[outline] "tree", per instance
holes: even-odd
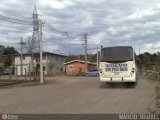
[[[4,63],[5,67],[8,67],[12,65],[12,59],[10,54],[8,55],[7,56],[7,57]]]
[[[141,73],[142,73],[146,72],[143,70],[154,70],[158,72],[159,70],[160,72],[160,52],[158,52],[155,54],[156,53],[153,54],[146,52],[143,54],[138,55],[139,65],[139,69]]]
[[[73,61],[71,60],[76,60],[81,59],[79,60],[85,61],[85,55],[79,54],[81,55],[70,55],[66,58],[66,62]],[[96,62],[97,60],[97,54],[87,54],[88,60],[88,61],[92,62]]]
[[[0,45],[0,56],[2,54],[5,48],[3,45]]]
[[[6,47],[3,52],[3,55],[16,54],[20,53],[18,51],[13,48],[15,47]]]
[[[12,58],[13,60],[12,55],[13,54],[18,54],[18,51],[13,48],[15,47],[6,47],[3,51],[3,55],[6,55],[7,56],[5,62],[4,61],[4,66],[7,67],[12,65],[12,60],[13,62]]]

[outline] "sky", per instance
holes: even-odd
[[[160,0],[1,0],[0,9],[0,15],[23,20],[27,22],[33,22],[32,15],[35,3],[37,10],[39,19],[45,23],[43,29],[43,47],[45,51],[68,54],[84,54],[84,34],[87,33],[88,47],[88,53],[95,53],[97,47],[99,48],[102,44],[104,47],[113,46],[133,46],[137,54],[141,53],[148,52],[152,53],[160,51]],[[20,37],[23,37],[25,43],[29,38],[29,36],[32,36],[33,26],[13,23],[4,20],[3,17],[0,17],[0,40],[2,45],[9,46],[13,46],[19,49],[19,44],[15,44],[20,42]],[[48,28],[47,25],[52,26],[55,30]]]

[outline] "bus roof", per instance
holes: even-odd
[[[108,47],[102,47],[102,49],[109,48],[134,48],[131,46],[112,46]]]

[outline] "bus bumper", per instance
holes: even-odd
[[[137,82],[136,79],[137,78],[132,77],[118,78],[102,78],[101,76],[100,81],[101,82]]]

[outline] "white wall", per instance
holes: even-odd
[[[29,72],[29,68],[31,65],[31,56],[30,55],[26,55],[24,59],[24,57],[23,55],[24,60],[23,58],[23,75],[25,75],[25,70],[26,72],[27,76]],[[21,75],[21,59],[20,58],[22,57],[18,56],[15,56],[15,68],[17,68],[17,73],[15,74],[20,75]],[[44,66],[46,61],[46,60],[47,59],[43,60]],[[36,60],[32,61],[35,63],[33,64],[36,65]],[[34,67],[35,67],[36,66],[34,66]]]
[[[64,70],[64,62],[65,62],[63,58],[63,61],[61,56],[53,55],[48,55],[48,54],[45,56],[43,56],[43,66],[47,67],[46,68],[46,69],[45,73],[47,74],[51,72],[53,73],[56,72],[60,72],[60,70],[57,70],[58,65],[60,67],[58,68],[63,67],[63,72]],[[31,65],[31,55],[25,55],[25,59],[23,59],[23,75],[25,75],[25,71],[24,68],[26,69],[27,73],[29,72],[29,68]],[[21,75],[21,66],[20,68],[21,64],[21,61],[20,56],[15,56],[15,69],[17,65],[17,74],[20,75]],[[36,65],[36,61],[34,57],[34,65],[35,65]],[[58,57],[58,60],[55,58]],[[33,66],[35,67],[36,67],[36,66]]]
[[[29,75],[28,73],[29,73],[28,65],[23,65],[23,75],[26,75],[24,74]],[[18,68],[14,71],[18,73],[15,74],[20,75],[21,75],[21,66],[19,65],[15,67]],[[26,72],[26,73],[25,74],[25,72]]]
[[[29,56],[25,56],[25,59],[23,59],[23,64],[27,64],[31,63],[31,57]],[[15,59],[15,65],[20,65],[21,63],[21,61],[20,56],[16,56]]]

